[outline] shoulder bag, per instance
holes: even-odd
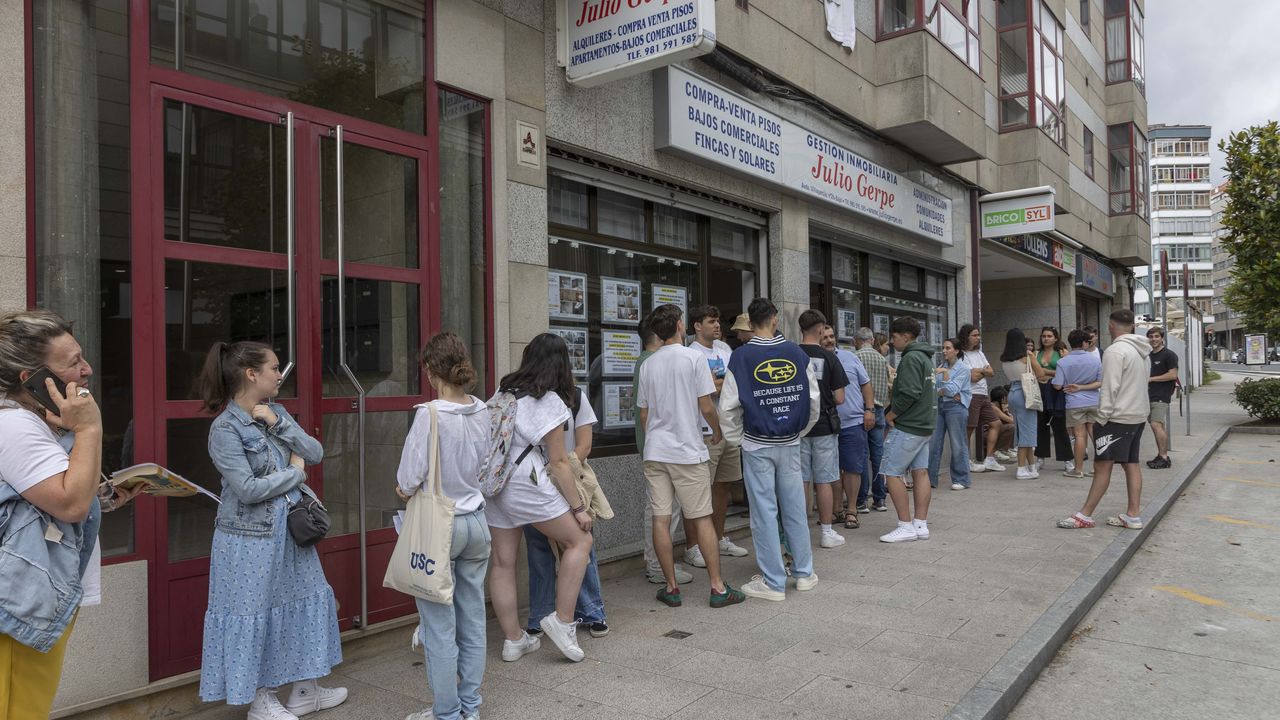
[[[429,405],[431,424],[429,439],[428,482],[409,499],[402,530],[395,545],[383,582],[384,586],[427,601],[448,605],[452,605],[454,586],[451,558],[455,502],[442,493],[439,439],[439,419],[435,403]]]

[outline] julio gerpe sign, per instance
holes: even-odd
[[[829,139],[767,111],[735,93],[679,67],[671,65],[654,73],[655,148],[679,152],[829,203],[947,245],[952,245],[951,199],[900,176]]]
[[[714,0],[560,0],[565,3],[560,22],[564,40],[563,57],[567,80],[576,85],[590,87],[713,51],[716,45]]]

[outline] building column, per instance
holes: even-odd
[[[779,309],[779,328],[788,339],[799,340],[798,319],[800,314],[810,306],[809,276],[809,223],[808,208],[804,201],[784,195],[780,211],[771,215],[769,221],[769,284],[767,290],[768,296]]]
[[[23,2],[0,3],[0,87],[8,91],[0,94],[0,225],[4,230],[0,235],[0,312],[26,307],[26,221],[26,139],[24,33]]]

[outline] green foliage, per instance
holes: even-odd
[[[1247,379],[1238,384],[1233,392],[1234,399],[1249,415],[1267,421],[1280,421],[1280,378],[1268,378],[1259,380]]]
[[[1202,384],[1206,385],[1221,379],[1222,376],[1217,372],[1205,367],[1202,374]]]
[[[1280,243],[1280,125],[1274,121],[1232,134],[1218,145],[1225,153],[1229,185],[1227,189],[1228,201],[1223,212],[1222,223],[1228,233],[1223,239],[1224,249],[1236,260],[1225,296],[1228,306],[1243,314],[1249,330],[1273,335],[1280,332]]]

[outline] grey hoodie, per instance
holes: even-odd
[[[1148,358],[1151,352],[1151,346],[1146,338],[1135,334],[1126,334],[1114,339],[1103,354],[1102,363],[1102,385],[1100,389],[1099,414],[1101,423],[1141,424],[1147,421],[1149,414],[1148,388],[1150,373]]]

